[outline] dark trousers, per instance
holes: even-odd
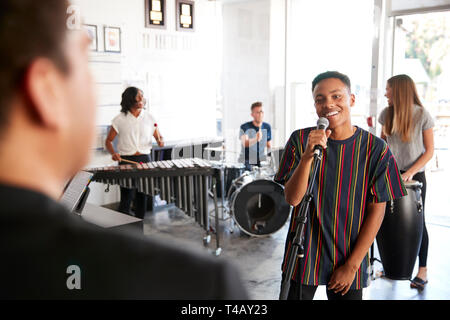
[[[423,205],[423,214],[424,218],[423,231],[422,239],[420,247],[418,256],[419,258],[419,267],[426,267],[427,263],[428,250],[429,240],[428,234],[425,222],[425,203],[427,184],[426,179],[425,172],[419,172],[414,175],[412,179],[420,182],[423,184],[421,192],[421,196]]]
[[[316,291],[318,287],[317,286],[303,285],[298,284],[297,282],[291,281],[290,289],[288,295],[288,300],[313,300]],[[332,290],[327,289],[326,292],[328,300],[362,300],[362,289],[356,290],[349,290],[344,296],[340,293],[336,293]]]
[[[135,216],[138,218],[143,219],[147,210],[148,200],[149,196],[144,193],[138,192],[136,188],[128,188],[120,187],[120,202],[118,210],[123,213],[131,215],[131,205],[134,199],[134,206]],[[146,163],[150,161],[150,155],[138,155],[136,156],[121,156],[121,158],[137,162],[141,162]],[[118,164],[130,164],[125,162],[121,162]]]

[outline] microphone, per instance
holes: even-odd
[[[318,119],[317,124],[317,130],[322,130],[320,129],[326,130],[328,128],[329,124],[329,122],[327,118],[323,117],[322,117]]]
[[[318,119],[317,124],[317,130],[325,130],[328,128],[329,124],[328,118],[322,117]],[[316,145],[314,148],[314,154],[318,156],[321,156],[323,149],[323,147],[319,145]]]

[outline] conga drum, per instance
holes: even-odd
[[[407,195],[402,198],[387,202],[384,219],[376,238],[381,260],[383,265],[384,273],[386,277],[394,280],[410,280],[417,256],[420,248],[423,230],[424,219],[421,195],[421,190],[422,184],[417,181],[403,182],[407,190]]]

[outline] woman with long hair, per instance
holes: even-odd
[[[434,121],[430,114],[423,106],[419,98],[414,81],[407,75],[402,74],[391,77],[387,82],[385,95],[388,100],[388,106],[381,113],[379,117],[379,121],[382,126],[382,130],[381,137],[386,140],[390,148],[396,159],[398,166],[402,173],[402,177],[403,181],[409,181],[414,180],[422,183],[422,195],[423,209],[425,209],[425,201],[427,184],[425,174],[425,166],[433,156],[434,148],[434,137],[433,133]],[[411,282],[411,288],[416,288],[422,290],[427,281],[428,234],[424,218],[423,234],[419,252],[419,266],[417,276]]]
[[[112,154],[112,159],[119,162],[119,164],[127,164],[123,159],[141,163],[145,163],[151,160],[150,154],[152,145],[152,137],[154,137],[159,146],[163,146],[164,144],[153,116],[149,112],[143,111],[146,103],[142,90],[135,87],[127,87],[122,95],[121,106],[121,112],[112,121],[111,127],[105,143],[106,148]],[[128,214],[130,214],[131,204],[135,197],[135,216],[139,218],[144,218],[147,207],[147,195],[135,189],[120,187],[121,197],[118,211]],[[117,151],[114,149],[113,140],[118,137],[117,147]]]

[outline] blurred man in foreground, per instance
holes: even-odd
[[[88,162],[95,129],[95,103],[93,82],[88,69],[88,54],[89,38],[80,30],[68,30],[68,2],[60,0],[2,0],[0,4],[0,103],[0,247],[2,283],[0,289],[0,299],[74,299],[78,298],[127,299],[245,299],[247,295],[233,267],[223,261],[195,253],[183,252],[168,245],[136,235],[112,232],[84,222],[57,203],[66,182]]]

